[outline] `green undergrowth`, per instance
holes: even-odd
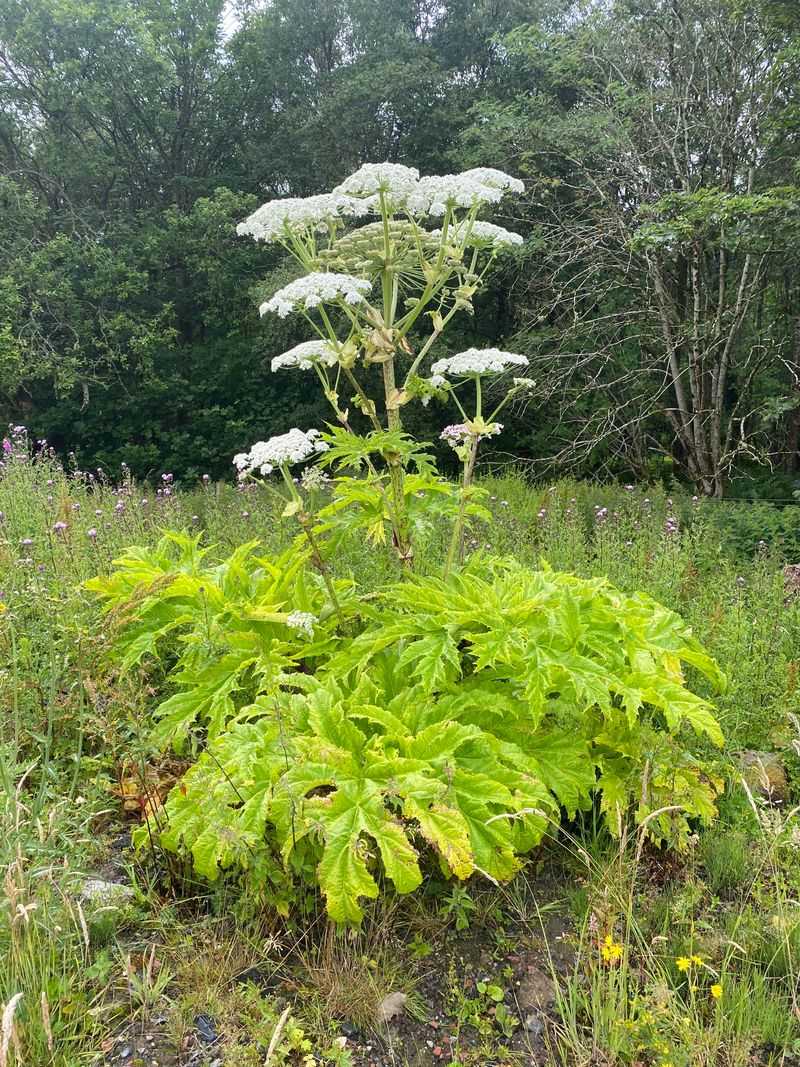
[[[466,552],[512,559],[498,574],[515,591],[520,564],[551,583],[542,564],[589,582],[605,576],[624,604],[640,591],[680,614],[728,679],[720,694],[690,661],[684,665],[689,690],[714,702],[725,745],[719,758],[702,742],[688,747],[714,760],[714,777],[726,783],[718,822],[707,829],[690,819],[683,858],[673,862],[631,830],[612,837],[596,804],[563,825],[557,843],[570,893],[556,887],[553,897],[569,920],[576,964],[558,977],[549,1053],[552,1063],[617,1062],[737,1064],[786,1061],[797,1045],[795,992],[800,934],[794,903],[800,884],[795,816],[798,606],[784,591],[780,545],[735,555],[691,499],[671,506],[663,489],[598,487],[567,482],[535,487],[516,476],[482,482],[493,524],[470,526]],[[140,868],[136,909],[95,927],[78,903],[81,878],[104,868],[109,839],[165,797],[200,752],[192,750],[208,729],[207,711],[197,711],[201,734],[188,727],[182,754],[160,753],[152,735],[153,709],[182,688],[167,680],[181,650],[175,643],[160,667],[109,666],[108,646],[123,617],[102,616],[85,580],[106,573],[129,544],[155,547],[164,527],[193,532],[210,568],[255,539],[271,559],[292,546],[272,500],[256,492],[215,485],[158,494],[129,482],[120,488],[65,475],[53,463],[12,465],[0,478],[0,655],[3,899],[0,927],[0,1005],[22,993],[14,1015],[21,1064],[86,1064],[127,1018],[169,1013],[176,1048],[200,1009],[191,996],[204,945],[197,912],[180,900],[202,900],[208,915],[235,907],[260,915],[263,909],[235,873],[221,874],[213,885],[159,852]],[[503,889],[470,877],[462,899],[442,883],[436,847],[417,864],[436,892],[405,898],[403,917],[392,919],[400,970],[344,941],[324,947],[325,912],[312,881],[301,876],[319,861],[286,825],[272,828],[270,870],[279,884],[286,868],[273,860],[290,840],[303,895],[277,952],[292,988],[312,991],[297,1000],[281,1043],[283,1062],[345,1062],[336,1041],[346,1005],[331,1015],[333,975],[347,965],[365,1018],[379,991],[414,990],[430,956],[450,952],[453,941],[479,929],[493,940],[490,986],[501,989],[509,1017],[520,1017],[500,947],[524,930],[547,967],[541,920],[528,888],[537,879],[535,858]],[[334,684],[310,680],[287,697],[286,716],[303,715],[297,701],[316,701],[327,731],[338,731],[336,707],[361,708],[345,745],[330,739],[328,755],[411,751],[421,728],[406,706],[389,726],[369,709],[390,705],[391,672],[379,680],[373,667],[344,684],[352,662],[339,664]],[[465,641],[451,628],[452,649],[429,641],[443,630],[432,573],[447,547],[433,528],[420,560],[419,605],[394,594],[374,602],[376,615],[429,646],[398,668],[428,686],[425,670],[444,672],[438,702],[462,690],[455,666],[470,660],[470,686],[484,673],[494,687],[503,686],[496,662],[478,670],[472,623]],[[451,1062],[483,1062],[509,1044],[490,994],[467,990],[457,972],[458,995],[441,992],[460,1042]],[[263,1052],[283,1011],[282,995],[225,989],[208,996],[234,1043],[256,1033]],[[365,591],[388,585],[399,577],[394,561],[356,535],[342,538],[331,567],[345,607],[355,572]],[[739,783],[738,754],[744,748],[777,752],[787,773],[787,799],[770,805],[752,780],[747,793]],[[568,797],[551,788],[531,797],[522,820],[497,820],[508,838],[534,832],[543,812],[552,827]],[[397,789],[398,804],[442,803],[432,770],[414,766],[429,792]],[[466,715],[460,726],[465,763],[487,729]],[[389,830],[401,878],[418,878],[395,829]],[[372,885],[349,904],[373,923]],[[260,954],[227,928],[225,952]],[[359,639],[363,663],[386,655],[370,646],[369,624]],[[270,746],[257,717],[236,727]],[[573,586],[591,614],[598,584]],[[209,755],[195,764],[198,790],[215,765]],[[295,782],[323,799],[332,781],[322,775],[313,784]],[[623,948],[619,963],[603,957],[606,936]],[[452,862],[482,867],[474,844]],[[704,962],[685,973],[675,963],[694,954]],[[148,979],[145,954],[155,942],[158,951]],[[161,989],[154,976],[161,966],[169,979]],[[492,730],[490,746],[512,741]],[[305,726],[293,743],[313,743]],[[476,598],[491,611],[488,589]],[[302,959],[292,946],[303,936]],[[129,957],[141,982],[131,981]]]

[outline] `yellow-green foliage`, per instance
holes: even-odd
[[[643,594],[625,595],[601,578],[586,579],[500,560],[479,560],[451,579],[413,577],[362,599],[341,581],[339,612],[326,610],[321,578],[306,574],[300,549],[270,563],[251,542],[220,566],[208,566],[194,539],[172,534],[154,550],[130,550],[110,578],[91,582],[118,620],[118,650],[126,668],[168,646],[178,656],[171,677],[178,689],[157,708],[155,736],[161,745],[191,737],[206,748],[167,801],[163,845],[191,850],[197,870],[211,880],[232,864],[246,867],[276,903],[288,904],[293,877],[317,879],[333,919],[357,924],[363,898],[376,898],[383,875],[403,894],[421,885],[425,852],[433,853],[445,874],[463,879],[475,873],[506,882],[564,808],[570,816],[597,796],[609,830],[618,835],[630,814],[656,841],[681,846],[692,818],[712,819],[717,784],[688,748],[685,728],[719,746],[723,737],[710,705],[686,687],[681,664],[689,664],[720,685],[722,675],[677,615]],[[307,629],[293,622],[295,612],[306,612]]]

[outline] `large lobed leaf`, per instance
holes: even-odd
[[[712,819],[719,782],[687,747],[693,734],[720,746],[723,737],[709,702],[686,687],[683,663],[718,685],[725,681],[679,617],[643,595],[626,596],[605,582],[496,562],[488,572],[467,571],[447,582],[432,577],[407,580],[360,606],[360,631],[347,633],[330,625],[310,642],[290,633],[286,620],[289,609],[320,611],[321,589],[307,589],[298,557],[289,554],[277,565],[257,558],[254,545],[242,546],[222,567],[208,568],[193,539],[162,544],[152,554],[130,551],[112,578],[92,585],[116,612],[129,612],[121,645],[126,664],[158,653],[161,641],[179,639],[174,693],[158,707],[154,737],[160,744],[185,737],[202,723],[206,749],[167,800],[164,846],[190,850],[199,873],[213,880],[221,869],[238,866],[255,873],[285,905],[287,878],[314,877],[336,922],[359,923],[364,901],[377,897],[384,877],[402,894],[419,887],[430,855],[446,875],[464,879],[476,873],[499,883],[514,876],[525,854],[566,814],[588,807],[596,793],[610,832],[620,834],[631,816],[655,841],[680,845],[691,831],[690,819]]]

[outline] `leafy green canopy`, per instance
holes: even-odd
[[[710,820],[719,784],[689,751],[685,728],[719,746],[723,737],[709,704],[686,687],[681,667],[686,663],[720,686],[725,680],[680,618],[643,594],[624,595],[603,579],[585,580],[543,569],[533,572],[503,559],[468,567],[450,580],[416,576],[359,601],[351,582],[336,582],[341,616],[331,613],[320,576],[307,574],[305,552],[297,546],[272,563],[259,554],[257,543],[244,544],[224,563],[211,566],[197,539],[170,533],[153,550],[133,549],[117,561],[113,576],[90,581],[116,623],[120,666],[126,670],[155,656],[175,655],[174,692],[156,709],[155,743],[207,747],[167,799],[160,841],[169,849],[189,848],[199,873],[214,880],[221,870],[240,865],[273,902],[288,908],[295,880],[318,881],[334,921],[358,924],[364,899],[375,898],[383,876],[402,894],[418,888],[430,856],[446,875],[464,879],[475,873],[501,883],[513,877],[523,856],[558,822],[561,809],[571,816],[597,798],[609,831],[619,836],[630,814],[655,842],[682,845],[694,818]]]

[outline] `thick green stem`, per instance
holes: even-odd
[[[299,521],[311,549],[311,562],[322,578],[334,609],[341,622],[345,624],[346,620],[336,593],[329,571],[320,551],[317,541],[312,529],[311,516],[302,512],[299,516]]]
[[[471,434],[466,442],[467,452],[464,461],[461,495],[458,514],[453,529],[444,572],[445,579],[452,573],[456,565],[461,566],[464,556],[464,540],[467,498],[473,479],[479,440],[477,436]]]
[[[416,356],[406,376],[405,383],[407,385],[412,375],[416,373],[426,354],[444,330],[451,319],[458,309],[458,305],[454,305],[442,319],[440,327],[434,329]]]
[[[382,428],[375,412],[375,407],[373,403],[367,395],[362,387],[349,367],[342,367],[346,377],[355,390],[357,395],[361,401],[363,413],[368,417],[373,427],[376,431],[380,431]]]
[[[297,518],[311,549],[311,562],[322,578],[334,609],[339,616],[341,621],[346,621],[336,594],[331,578],[312,529],[312,516],[304,508],[304,502],[286,466],[281,465],[280,471],[293,499],[298,507],[296,514]]]
[[[394,454],[385,456],[389,468],[393,506],[393,521],[395,546],[402,564],[409,569],[413,566],[413,551],[404,490],[404,473],[401,458]],[[396,388],[394,363],[393,356],[382,364],[387,420],[389,430],[401,430],[402,426]]]

